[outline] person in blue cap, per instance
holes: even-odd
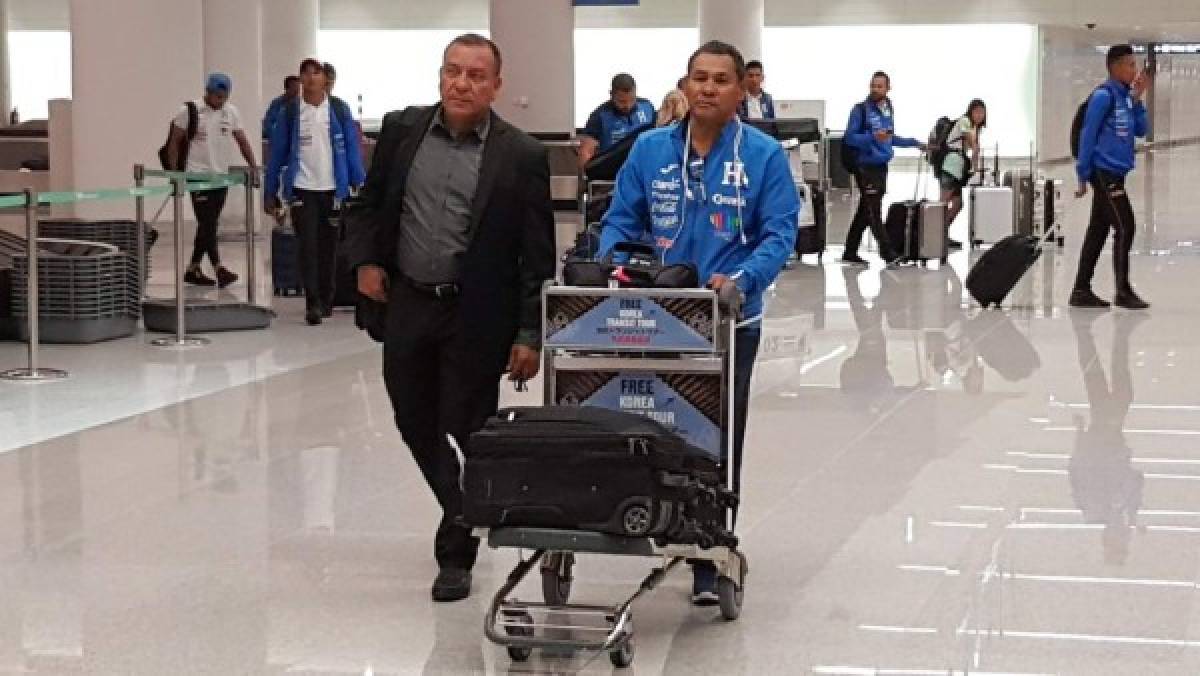
[[[603,154],[611,149],[627,136],[645,127],[654,125],[656,121],[656,112],[652,103],[646,99],[638,97],[636,91],[636,82],[632,76],[626,73],[619,73],[611,81],[610,100],[595,109],[591,114],[580,138],[579,159],[581,168],[586,166],[597,154]]]
[[[204,98],[184,104],[174,118],[167,148],[167,163],[171,168],[197,174],[228,174],[233,141],[237,145],[246,164],[256,176],[258,171],[254,151],[243,130],[241,114],[229,100],[232,89],[231,77],[222,73],[212,73],[206,78]],[[184,276],[184,281],[192,285],[228,287],[239,277],[222,264],[218,248],[217,228],[227,195],[227,187],[212,190],[192,192],[191,197],[197,225],[191,262]],[[214,268],[215,280],[204,274],[201,265],[206,254]]]
[[[664,264],[695,263],[702,279],[731,306],[742,308],[735,341],[734,388],[734,491],[740,490],[740,470],[752,371],[760,341],[765,291],[772,285],[794,248],[801,207],[785,152],[776,140],[742,122],[735,114],[743,96],[745,61],[734,46],[714,40],[700,47],[690,58],[684,91],[690,107],[687,117],[677,124],[646,132],[638,138],[618,175],[612,204],[604,218],[600,244],[601,256],[607,256],[620,242],[639,241],[648,234]],[[693,601],[700,606],[717,603],[717,571],[709,561],[695,563]]]

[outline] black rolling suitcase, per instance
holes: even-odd
[[[298,249],[298,241],[295,232],[281,227],[277,227],[272,230],[271,245],[271,259],[273,288],[275,296],[304,295],[303,283],[299,272]]]
[[[470,438],[464,472],[464,520],[473,527],[536,527],[586,530],[628,537],[650,537],[677,544],[734,545],[737,541],[724,529],[726,509],[733,507],[737,498],[720,488],[718,465],[704,450],[691,446],[660,424],[643,416],[586,406],[573,407],[516,408],[503,410]]]
[[[1026,272],[1039,258],[1042,252],[1042,239],[1027,235],[1011,235],[999,241],[983,254],[971,269],[966,280],[966,286],[971,296],[985,308],[992,306],[999,306],[1020,280]]]
[[[815,182],[809,182],[809,192],[812,197],[811,204],[805,204],[804,208],[813,210],[814,226],[799,228],[796,240],[795,253],[799,256],[814,254],[818,256],[818,260],[822,260],[827,244],[827,225],[826,196],[824,192],[817,190]]]

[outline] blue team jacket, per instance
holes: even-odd
[[[894,147],[919,147],[921,142],[911,138],[891,135],[888,140],[880,141],[874,138],[874,133],[880,130],[895,131],[894,112],[890,100],[886,100],[886,106],[881,107],[869,99],[854,106],[849,117],[843,142],[848,143],[858,151],[857,162],[858,166],[885,166],[894,158]]]
[[[298,117],[299,98],[280,112],[270,138],[270,154],[264,180],[264,197],[269,200],[279,195],[282,186],[282,198],[286,202],[293,198],[295,180],[298,173],[299,131]],[[343,100],[330,96],[330,130],[337,199],[346,200],[350,195],[350,188],[361,186],[365,179],[358,130],[349,107]]]
[[[1136,138],[1144,137],[1147,132],[1147,113],[1142,101],[1134,102],[1130,93],[1130,88],[1114,79],[1110,79],[1094,91],[1089,100],[1079,141],[1079,154],[1076,164],[1077,175],[1080,181],[1086,183],[1097,169],[1123,177],[1135,168],[1135,152]]]
[[[583,133],[598,141],[598,153],[606,152],[618,143],[630,133],[642,127],[655,124],[656,112],[652,103],[644,98],[638,98],[632,111],[627,116],[619,113],[613,103],[609,101],[595,109],[589,117]]]
[[[613,200],[604,218],[599,252],[606,256],[619,241],[638,241],[650,232],[656,249],[666,264],[690,262],[697,266],[703,284],[715,274],[731,275],[747,298],[743,310],[748,322],[760,320],[763,310],[762,293],[774,282],[794,248],[801,206],[786,156],[778,141],[736,119],[728,123],[703,164],[703,184],[690,178],[692,196],[688,196],[680,166],[683,161],[687,119],[675,125],[642,133],[618,175]],[[735,143],[740,128],[742,136],[736,160]],[[740,178],[741,209],[736,182]]]

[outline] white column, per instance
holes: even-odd
[[[699,38],[701,44],[711,40],[720,40],[731,44],[739,49],[747,61],[762,58],[762,37],[765,13],[765,0],[699,0],[698,20]]]
[[[255,151],[256,160],[262,163],[261,122],[265,108],[262,70],[263,56],[262,0],[203,0],[204,44],[204,66],[206,72],[223,72],[231,77],[233,84],[231,101],[241,113],[245,133]],[[233,232],[245,232],[245,212],[244,189],[237,188],[230,191],[228,200],[222,215],[223,228]],[[229,149],[232,166],[240,166],[245,163],[235,146]]]
[[[302,60],[310,57],[317,58],[317,33],[319,29],[319,0],[262,0],[262,34],[263,56],[262,81],[263,101],[267,103],[283,92],[283,81],[286,76],[298,74],[299,65]]]
[[[9,116],[13,106],[11,87],[11,78],[8,35],[9,27],[9,0],[0,0],[0,109],[3,113],[3,118],[0,122],[0,126],[8,126]],[[20,111],[23,118],[28,116],[28,111]]]
[[[77,189],[93,189],[132,185],[132,167],[136,162],[157,167],[157,151],[166,138],[170,121],[185,100],[198,98],[203,86],[202,13],[198,0],[103,0],[70,0],[70,24],[72,36],[73,124],[73,178]],[[81,203],[75,213],[84,218],[131,218],[134,212],[132,201]]]
[[[497,44],[503,56],[503,88],[495,104],[497,113],[519,128],[529,132],[571,133],[574,129],[574,9],[572,0],[490,0],[490,36]]]

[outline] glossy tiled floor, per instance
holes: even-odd
[[[638,605],[636,674],[1192,674],[1200,672],[1200,353],[1195,289],[1200,257],[1192,254],[1200,151],[1155,159],[1156,180],[1130,182],[1146,225],[1134,268],[1139,287],[1156,305],[1149,313],[1071,313],[1064,309],[1085,207],[1071,204],[1067,250],[1046,255],[1013,296],[1014,310],[981,314],[962,299],[966,253],[945,270],[847,271],[834,264],[797,266],[779,281],[754,386],[742,537],[752,565],[744,616],[732,624],[686,604],[687,576],[676,575]],[[5,413],[0,460],[0,673],[226,674],[607,673],[613,669],[604,655],[543,656],[516,666],[480,632],[486,602],[514,561],[512,552],[490,552],[481,559],[471,601],[442,607],[428,601],[434,504],[392,426],[375,347],[355,336],[346,316],[314,331],[299,325],[299,305],[285,303],[272,333],[219,336],[211,349],[159,356],[136,340],[50,354],[79,367],[71,383],[27,388],[0,384]],[[630,593],[652,563],[646,560],[585,557],[578,568],[577,598],[608,602]],[[21,351],[7,345],[0,358],[16,362]],[[1108,291],[1110,275],[1104,265],[1097,288]]]

